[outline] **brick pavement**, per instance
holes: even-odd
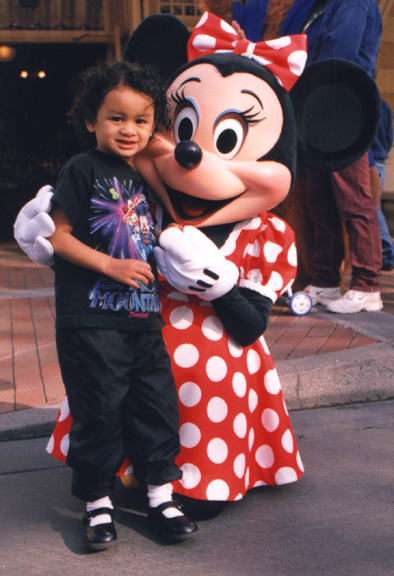
[[[57,362],[54,335],[54,316],[53,273],[51,269],[35,265],[20,251],[15,243],[0,244],[0,414],[31,408],[57,406],[65,395]],[[360,347],[375,343],[373,339],[335,323],[336,314],[332,320],[319,318],[314,311],[303,317],[294,316],[289,309],[285,298],[281,298],[274,306],[269,325],[265,336],[275,361],[290,360]],[[385,305],[384,312],[394,313],[394,273],[383,273],[382,278],[382,295]]]

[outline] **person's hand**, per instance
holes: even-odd
[[[231,290],[238,280],[239,271],[235,264],[227,260],[214,243],[200,230],[191,226],[186,226],[181,229],[177,227],[170,227],[163,231],[159,237],[160,247],[155,247],[154,252],[160,271],[169,283],[178,290],[184,293],[198,295],[201,299],[210,301],[220,297]]]
[[[21,208],[14,225],[14,236],[19,246],[27,255],[32,260],[37,264],[51,266],[54,260],[54,252],[51,244],[47,238],[51,237],[55,231],[55,225],[52,219],[49,215],[52,207],[52,198],[54,190],[51,186],[43,186],[34,198]]]
[[[111,258],[108,263],[107,267],[105,271],[106,275],[117,281],[135,288],[140,288],[140,284],[147,285],[155,279],[149,264],[135,259],[121,259]]]
[[[246,36],[244,31],[240,26],[237,21],[233,20],[231,23],[231,25],[239,36],[240,40],[246,40]]]

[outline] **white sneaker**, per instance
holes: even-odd
[[[308,285],[304,291],[312,297],[313,305],[319,304],[326,305],[333,301],[341,298],[341,293],[339,287],[327,288],[319,287],[311,285]]]
[[[365,292],[354,290],[348,290],[340,299],[333,301],[327,305],[327,310],[337,313],[356,313],[363,310],[368,311],[379,311],[384,307],[381,299],[380,292]]]

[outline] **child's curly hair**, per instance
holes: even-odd
[[[94,135],[87,131],[85,121],[94,122],[98,111],[106,95],[111,91],[119,87],[128,87],[151,98],[154,105],[154,114],[155,122],[168,129],[171,124],[168,108],[168,101],[158,73],[155,68],[125,61],[119,61],[112,64],[100,64],[84,71],[73,80],[71,89],[74,98],[72,107],[68,115],[69,120],[73,124],[76,134],[84,145],[94,145],[95,141]]]

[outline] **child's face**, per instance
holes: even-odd
[[[87,129],[96,135],[97,148],[103,152],[118,156],[127,161],[146,147],[155,128],[154,117],[154,106],[151,98],[128,87],[118,87],[106,95],[98,111],[94,122],[86,122]]]

